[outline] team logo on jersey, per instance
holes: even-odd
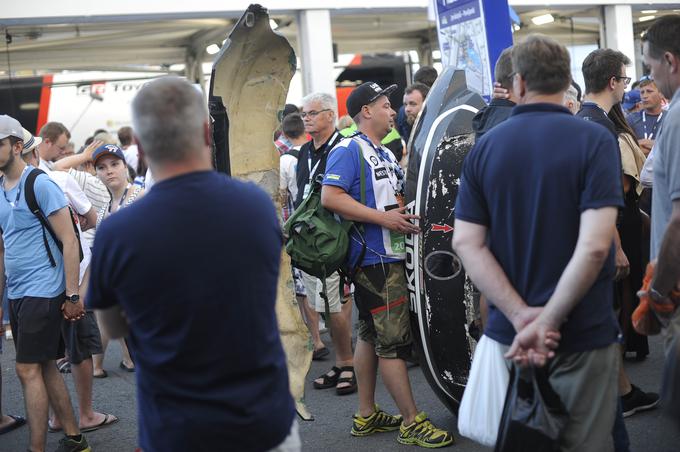
[[[374,168],[375,179],[378,180],[388,178],[387,170],[384,167]]]
[[[376,156],[371,155],[370,157],[369,155],[369,159],[373,166],[377,166],[379,165],[379,161]]]

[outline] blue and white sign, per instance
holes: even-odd
[[[484,96],[490,96],[493,88],[492,67],[503,49],[512,45],[512,35],[507,0],[432,0],[435,4],[435,11],[437,18],[437,28],[443,66],[451,66],[465,70],[469,87],[478,91]]]

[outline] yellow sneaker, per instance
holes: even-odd
[[[452,444],[454,440],[453,436],[448,432],[444,430],[435,427],[427,417],[425,413],[421,412],[416,417],[414,422],[410,426],[401,425],[397,441],[402,444],[409,445],[416,445],[427,448],[436,448],[445,447]]]
[[[353,415],[353,425],[351,431],[351,435],[359,437],[370,435],[374,433],[383,432],[394,431],[400,428],[402,421],[401,415],[393,416],[381,410],[376,403],[374,412],[368,417],[363,417],[358,414]]]

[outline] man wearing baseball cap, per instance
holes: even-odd
[[[429,448],[443,447],[453,443],[453,435],[434,426],[423,412],[418,413],[409,382],[405,360],[412,353],[412,338],[404,267],[405,251],[405,234],[417,234],[421,229],[411,221],[419,218],[415,215],[407,214],[404,204],[404,176],[393,153],[381,145],[381,140],[390,130],[395,113],[387,96],[397,87],[393,85],[383,89],[377,83],[367,82],[356,88],[347,99],[347,110],[357,125],[359,133],[340,142],[329,154],[322,190],[322,202],[325,207],[348,220],[354,221],[359,231],[353,230],[350,242],[349,265],[357,268],[354,279],[356,304],[359,311],[359,332],[354,358],[359,394],[359,411],[353,416],[352,436],[365,436],[379,432],[399,430],[397,441],[403,444],[413,444]],[[376,371],[378,367],[388,390],[402,415],[392,416],[381,410],[375,402]],[[361,203],[360,164],[365,167],[365,204]]]
[[[41,213],[49,222],[62,246],[61,251],[50,235],[46,233],[38,217],[30,211],[25,198],[26,179],[33,168],[20,158],[24,148],[24,134],[19,122],[8,116],[0,116],[0,169],[3,173],[0,183],[3,195],[0,199],[0,227],[2,231],[0,242],[0,274],[6,274],[11,323],[16,351],[16,372],[22,384],[27,410],[30,433],[30,450],[41,451],[45,449],[48,405],[50,400],[57,417],[61,420],[65,435],[60,442],[59,451],[91,451],[86,440],[79,430],[64,381],[56,367],[56,359],[63,356],[63,343],[61,339],[61,327],[63,320],[76,321],[86,314],[78,293],[79,250],[76,237],[63,191],[46,175],[40,174],[35,178],[34,193]],[[46,246],[54,257],[50,262]],[[5,281],[0,278],[0,286]]]

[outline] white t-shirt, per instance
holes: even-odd
[[[104,184],[96,177],[86,172],[70,169],[68,172],[78,184],[81,189],[85,194],[97,212],[102,208],[108,205],[111,198],[109,193]],[[92,247],[95,234],[95,227],[83,232],[82,237],[84,241],[84,245],[87,245],[88,249]]]
[[[76,213],[80,215],[85,215],[93,206],[74,177],[67,173],[62,171],[50,171],[41,159],[39,167],[57,184],[64,194],[66,200]],[[83,252],[83,259],[80,263],[80,272],[79,283],[81,282],[85,271],[89,263],[91,255],[90,247],[87,243],[79,223],[76,223],[80,237],[81,245]]]
[[[656,147],[656,142],[647,157],[641,172],[640,173],[640,181],[642,186],[648,188],[652,188],[654,179],[653,170],[654,162],[654,155]]]
[[[291,155],[287,154],[280,155],[280,180],[279,189],[282,190],[287,189],[289,192],[292,200],[296,199],[298,190],[296,178],[296,172],[298,161],[298,159]],[[297,146],[292,149],[298,149],[299,151],[300,146]]]
[[[138,159],[139,159],[138,154],[138,149],[137,145],[133,144],[124,149],[123,152],[126,163],[136,171],[137,171]]]

